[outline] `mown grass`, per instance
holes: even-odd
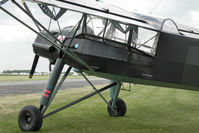
[[[182,90],[165,88],[160,88],[152,86],[137,85],[132,87],[132,91],[128,92],[126,91],[121,91],[120,97],[126,101],[127,107],[127,113],[125,117],[114,118],[109,116],[106,110],[106,106],[99,96],[95,96],[74,106],[70,108],[45,119],[43,122],[43,125],[40,131],[42,133],[61,133],[65,132],[70,133],[199,133],[199,92]],[[18,96],[14,95],[8,96],[4,96],[0,97],[0,132],[5,133],[15,133],[21,132],[18,127],[17,120],[18,111],[24,106],[30,104],[37,105],[41,94],[32,94],[28,95],[22,95]],[[62,91],[58,94],[55,100],[51,105],[50,110],[60,107],[66,103],[78,98],[92,91],[86,87],[85,88],[73,89]],[[104,92],[103,94],[107,99],[109,92]]]
[[[17,75],[10,75],[6,76],[8,75],[3,76],[5,75],[0,75],[0,82],[15,81],[26,81],[31,79],[29,79],[29,76]],[[47,75],[43,76],[34,76],[31,80],[47,80],[49,77],[50,76],[45,76]]]
[[[34,78],[30,79],[29,80],[29,76],[18,75],[14,76],[10,75],[8,76],[0,75],[0,82],[16,81],[21,81],[36,80],[48,80],[49,76],[47,75],[38,76],[38,75],[32,77]],[[73,76],[71,75],[66,78],[73,79],[82,78],[82,76]],[[93,75],[92,77],[94,77]]]

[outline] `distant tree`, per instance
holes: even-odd
[[[30,73],[30,70],[4,70],[2,73],[6,74],[15,73]]]

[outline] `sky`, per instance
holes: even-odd
[[[0,10],[0,72],[7,70],[19,70],[30,69],[33,61],[34,55],[32,48],[32,45],[37,35],[10,17]],[[149,15],[151,14],[156,16],[160,16],[173,19],[176,22],[194,27],[199,27],[199,7],[198,9],[199,1],[197,0],[103,0],[104,3],[108,3],[122,8],[128,11],[134,11],[142,13]],[[74,25],[77,23],[82,14],[73,12],[68,12],[60,19],[60,23],[61,27],[64,27]],[[27,23],[31,26],[35,28],[35,27],[31,20],[17,8],[14,4],[9,1],[3,7],[10,11],[17,16]],[[44,15],[40,10],[37,5],[28,3],[32,12],[39,21],[48,28],[49,18]],[[48,67],[49,63],[47,59],[40,58],[36,71],[41,72],[49,72]],[[55,28],[56,23],[54,21],[52,28]],[[17,0],[15,1],[19,2],[22,0]]]

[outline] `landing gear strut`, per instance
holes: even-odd
[[[110,96],[111,100],[110,100],[108,105],[107,106],[107,111],[109,115],[115,117],[124,116],[126,112],[127,109],[126,106],[125,102],[122,99],[118,98],[121,87],[122,84],[120,82],[116,81],[111,81],[112,82],[110,83],[117,82],[117,85],[110,88]]]
[[[70,66],[58,84],[57,83],[60,75],[64,66],[63,62],[63,58],[59,59],[57,59],[52,73],[50,77],[47,85],[42,95],[40,102],[40,108],[38,109],[37,107],[29,105],[24,107],[20,112],[19,115],[18,120],[19,126],[22,131],[39,131],[42,125],[42,120],[52,115],[72,106],[97,94],[107,103],[108,107],[107,107],[109,115],[117,117],[118,116],[124,116],[126,112],[126,105],[124,101],[119,98],[118,97],[121,86],[121,83],[117,81],[113,81],[108,85],[98,90],[80,70],[79,72],[86,80],[92,87],[94,91],[91,93],[83,97],[61,107],[47,114],[45,114],[45,113],[58,91],[61,87],[64,81],[71,70],[72,66],[71,68]],[[110,102],[106,101],[106,100],[101,93],[110,88],[111,91],[110,96],[112,100]]]

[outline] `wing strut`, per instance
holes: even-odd
[[[37,66],[39,60],[39,56],[37,55],[35,55],[31,69],[29,76],[29,77],[31,80],[35,72],[35,70]],[[22,3],[24,7],[31,17],[32,20],[40,32],[41,32],[41,28],[39,26],[32,18],[34,18],[34,17],[30,10],[25,2],[26,1],[22,1]]]
[[[24,7],[31,17],[31,18],[32,20],[40,32],[41,30],[39,26],[34,20],[34,19],[32,19],[33,17],[34,18],[34,17],[31,12],[26,3],[24,1],[23,3]]]

